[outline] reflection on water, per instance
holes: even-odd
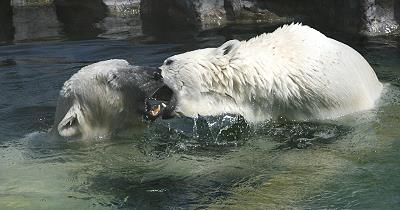
[[[137,37],[142,35],[140,16],[138,12],[139,2],[134,0],[116,1],[105,1],[107,5],[101,0],[93,0],[83,1],[77,0],[31,1],[18,1],[2,0],[0,3],[0,43],[6,42],[25,42],[27,41],[71,39],[69,40],[85,39],[99,37],[118,39],[124,39],[132,37]]]
[[[7,209],[68,209],[193,208],[234,208],[238,209],[257,208],[313,208],[371,208],[375,209],[396,208],[400,203],[399,157],[400,141],[400,75],[399,38],[378,38],[373,40],[340,34],[332,35],[358,49],[373,65],[380,79],[386,83],[386,92],[376,109],[343,117],[337,120],[314,122],[266,122],[260,125],[247,124],[240,116],[224,116],[172,119],[151,123],[141,132],[108,139],[94,139],[90,141],[68,141],[49,137],[46,132],[52,125],[57,95],[64,81],[83,66],[104,59],[121,58],[140,65],[157,66],[168,56],[188,50],[217,45],[231,38],[245,39],[263,31],[274,30],[270,26],[258,28],[231,26],[223,29],[198,33],[188,32],[162,37],[157,33],[130,40],[94,39],[99,35],[70,33],[72,39],[92,39],[76,41],[55,41],[27,43],[0,46],[0,130],[0,207]],[[106,37],[121,34],[117,31],[101,32]]]
[[[0,175],[2,181],[0,202],[9,208],[62,208],[66,204],[65,209],[76,208],[123,208],[136,207],[141,208],[206,207],[217,208],[226,207],[247,208],[251,207],[272,208],[280,207],[317,208],[351,208],[382,207],[393,207],[397,205],[398,187],[398,172],[397,157],[399,131],[394,129],[398,124],[399,118],[388,113],[392,111],[400,111],[398,102],[393,108],[393,104],[386,104],[378,110],[344,118],[338,121],[315,124],[306,123],[272,124],[248,128],[256,133],[250,134],[247,139],[235,139],[237,133],[243,133],[235,119],[230,127],[217,119],[218,125],[211,123],[201,128],[195,127],[189,130],[167,127],[161,124],[150,126],[145,133],[132,136],[130,138],[100,139],[88,142],[49,139],[45,133],[33,133],[22,139],[2,144],[0,151],[0,167],[4,169]],[[218,127],[222,130],[231,130],[232,138],[197,138],[199,132],[207,132]],[[288,149],[287,141],[294,141],[310,137],[310,146],[300,149]],[[311,141],[316,135],[321,141]],[[396,97],[399,97],[400,90],[396,89]]]

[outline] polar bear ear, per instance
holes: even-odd
[[[231,55],[235,53],[239,47],[241,42],[237,40],[231,40],[224,43],[224,44],[217,48],[218,52],[225,56],[226,55]]]
[[[75,104],[69,109],[69,110],[61,121],[58,125],[58,131],[61,136],[66,137],[70,137],[75,136],[80,134],[79,126],[80,122],[79,122],[81,118],[82,120],[83,114],[79,105]]]

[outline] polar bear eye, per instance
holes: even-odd
[[[111,74],[108,79],[107,82],[107,83],[111,83],[113,80],[117,78],[117,75],[113,74]]]
[[[117,88],[119,86],[118,83],[117,81],[116,83],[116,79],[119,77],[115,74],[110,74],[106,80],[107,84],[108,85],[113,88]]]
[[[167,59],[165,63],[165,65],[169,65],[173,63],[173,60],[169,59]]]

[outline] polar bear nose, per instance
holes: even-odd
[[[157,69],[153,74],[153,78],[157,81],[164,79],[163,78],[161,74],[161,69],[157,68]]]

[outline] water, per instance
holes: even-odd
[[[343,117],[337,120],[313,122],[269,122],[259,125],[248,125],[239,116],[201,117],[197,119],[174,119],[149,125],[140,132],[128,136],[111,139],[94,139],[90,141],[68,141],[52,139],[45,133],[52,125],[57,95],[64,82],[81,67],[104,59],[121,58],[140,65],[157,66],[170,55],[207,46],[215,46],[231,38],[246,39],[264,31],[270,31],[274,27],[233,26],[224,29],[199,33],[188,32],[145,35],[139,38],[113,39],[97,39],[98,35],[67,38],[58,39],[9,43],[0,47],[0,209],[60,209],[203,208],[217,209],[222,208],[246,209],[251,208],[306,208],[319,209],[323,208],[394,209],[400,205],[400,87],[400,39],[395,37],[366,39],[346,34],[328,33],[335,38],[349,44],[361,52],[373,66],[382,82],[386,83],[383,97],[376,109]]]

